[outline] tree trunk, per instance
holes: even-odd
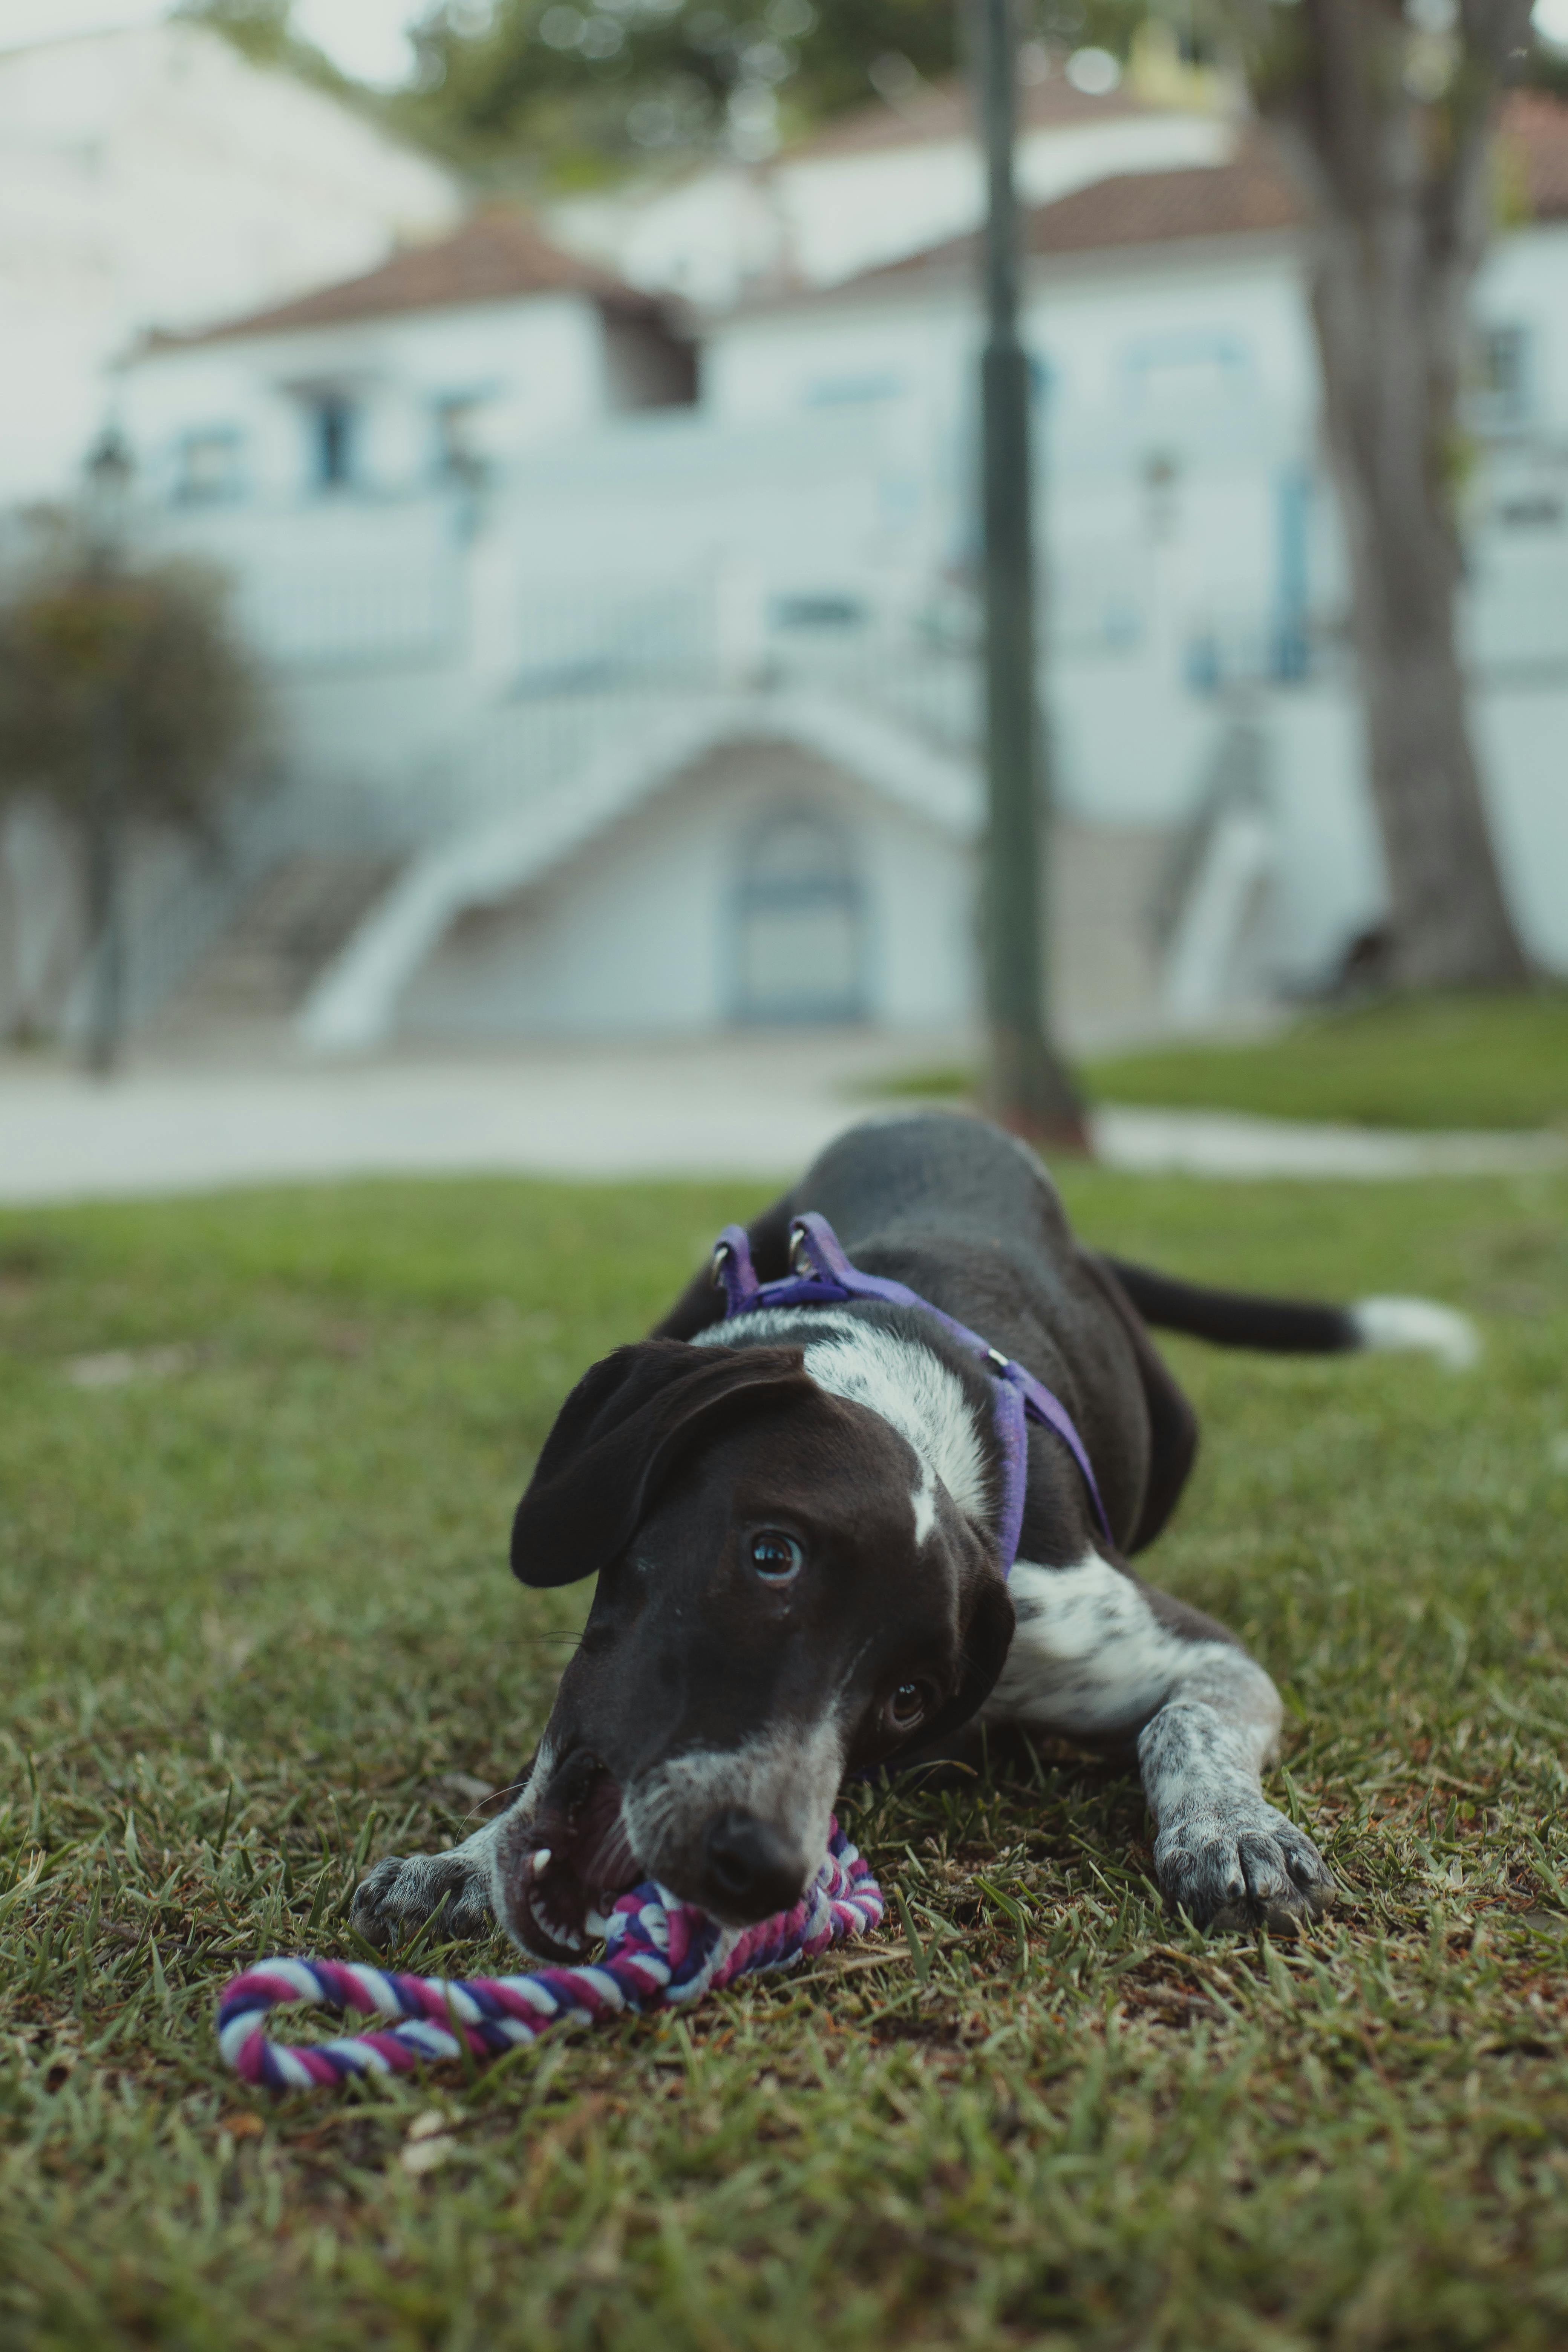
[[[1514,24],[1528,25],[1528,0],[1467,0],[1445,53],[1412,26],[1394,0],[1303,0],[1289,70],[1263,77],[1263,102],[1293,145],[1316,198],[1313,310],[1325,387],[1325,425],[1346,528],[1371,786],[1386,859],[1390,899],[1388,977],[1401,986],[1512,985],[1529,973],[1500,882],[1468,719],[1455,625],[1460,562],[1452,497],[1459,440],[1458,398],[1468,326],[1468,302],[1489,229],[1490,126]]]

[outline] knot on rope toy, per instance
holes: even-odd
[[[281,2090],[338,2084],[352,2075],[403,2071],[464,2053],[480,2059],[532,2042],[552,2024],[693,2002],[742,1974],[782,1969],[879,1925],[885,1902],[868,1864],[833,1820],[824,1868],[794,1909],[735,1930],[650,1881],[619,1897],[609,1920],[601,1962],[498,1978],[446,1979],[392,1973],[361,1963],[281,1958],[264,1960],[231,1981],[218,1999],[217,2032],[223,2058],[248,2083]],[[273,2008],[310,2005],[401,2020],[396,2025],[310,2044],[289,2045],[268,2039],[263,2023]]]

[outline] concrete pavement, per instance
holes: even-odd
[[[0,1202],[13,1204],[192,1192],[235,1185],[368,1175],[500,1172],[603,1177],[666,1174],[788,1175],[861,1111],[890,1108],[873,1089],[892,1066],[960,1059],[962,1040],[901,1041],[826,1034],[753,1037],[685,1046],[552,1047],[463,1055],[405,1053],[346,1064],[283,1059],[136,1062],[114,1079],[98,1083],[60,1064],[21,1055],[0,1062]],[[1095,1150],[1108,1165],[1149,1172],[1175,1170],[1219,1177],[1300,1176],[1379,1179],[1568,1168],[1568,1137],[1486,1134],[1430,1135],[1109,1107],[1093,1118]]]
[[[1095,1154],[1108,1165],[1142,1172],[1181,1172],[1235,1179],[1278,1177],[1387,1181],[1414,1177],[1487,1175],[1568,1169],[1568,1136],[1549,1133],[1488,1131],[1421,1132],[1203,1112],[1104,1106],[1092,1116]]]

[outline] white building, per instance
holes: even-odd
[[[968,93],[961,84],[929,85],[913,76],[909,92],[858,110],[762,163],[719,162],[687,170],[670,184],[651,183],[604,196],[559,201],[551,209],[552,234],[648,289],[677,292],[707,309],[725,309],[761,286],[820,289],[930,247],[973,227],[984,205],[984,176]],[[1040,205],[1113,174],[1213,163],[1225,159],[1234,136],[1225,117],[1176,103],[1144,104],[1119,89],[1090,94],[1059,74],[1027,80],[1022,91],[1015,170],[1022,201]],[[1025,53],[1043,68],[1043,53]]]
[[[287,936],[314,942],[289,968],[301,1034],[320,1048],[365,1047],[395,1034],[700,1034],[726,1023],[829,1017],[951,1031],[973,1018],[978,976],[975,848],[981,822],[974,606],[973,400],[979,333],[972,245],[953,238],[836,283],[760,295],[703,323],[699,400],[684,401],[683,352],[661,310],[554,254],[550,282],[464,284],[464,238],[308,302],[143,357],[126,387],[157,543],[215,555],[235,573],[247,632],[272,661],[289,739],[291,784],[241,830],[226,879],[194,881],[143,955],[148,1003],[183,970],[209,999],[226,987],[226,924],[254,967]],[[1055,950],[1069,1032],[1081,1038],[1215,1017],[1322,981],[1381,908],[1382,882],[1344,635],[1343,565],[1316,436],[1319,396],[1294,198],[1253,138],[1205,122],[1205,155],[1153,163],[1167,118],[1152,111],[1150,154],[1031,211],[1025,331],[1037,362],[1050,708],[1058,804]],[[1510,113],[1510,168],[1532,215],[1498,241],[1479,291],[1468,643],[1500,851],[1522,930],[1542,963],[1568,970],[1568,807],[1559,749],[1568,719],[1568,110],[1525,98]],[[1143,120],[1118,98],[1106,124]]]
[[[189,336],[152,336],[127,383],[125,424],[148,458],[148,487],[160,504],[235,505],[285,513],[315,499],[402,499],[454,478],[472,488],[486,471],[626,412],[691,399],[695,368],[689,342],[673,332],[659,304],[593,265],[565,255],[515,213],[496,207],[475,214],[445,237],[404,250],[362,275]]]
[[[381,259],[393,240],[426,238],[453,226],[461,206],[453,175],[292,75],[255,66],[214,30],[181,22],[43,41],[0,55],[0,347],[5,357],[0,406],[0,503],[68,492],[106,409],[105,368],[149,327],[190,328],[331,281]]]

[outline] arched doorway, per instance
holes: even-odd
[[[865,892],[847,832],[835,818],[816,807],[798,803],[772,811],[743,842],[735,899],[735,1015],[742,1023],[846,1023],[866,1017]]]

